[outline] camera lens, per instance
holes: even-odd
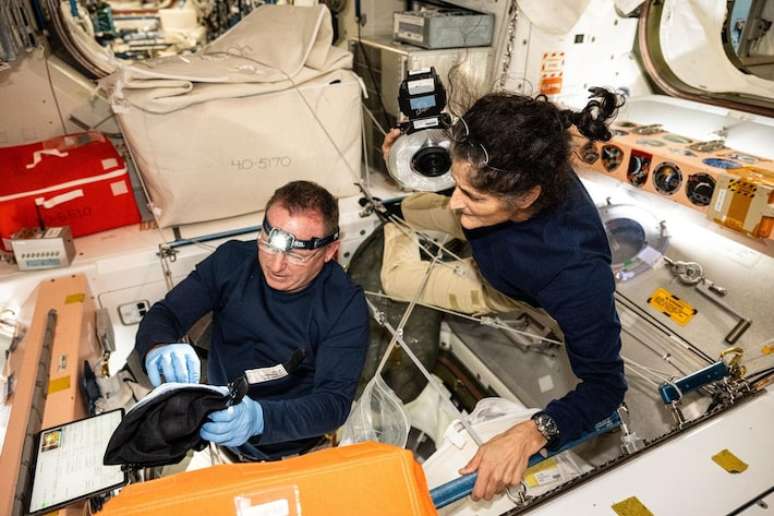
[[[411,160],[411,166],[414,171],[426,177],[437,177],[447,173],[451,166],[451,160],[448,149],[438,146],[428,146],[420,149],[415,153]]]

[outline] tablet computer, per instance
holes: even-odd
[[[32,514],[40,514],[49,512],[67,505],[121,487],[128,482],[128,474],[119,466],[104,466],[103,457],[110,439],[123,417],[123,409],[118,409],[87,418],[70,422],[43,430],[36,435],[36,451],[34,456],[33,483],[29,496],[28,511]]]

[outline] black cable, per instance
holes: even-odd
[[[772,372],[774,372],[774,366],[772,367],[768,367],[758,371],[749,374],[745,379],[767,373]]]
[[[41,31],[45,28],[45,17],[43,13],[43,9],[39,3],[39,0],[31,0],[31,4],[34,14],[38,30]]]
[[[774,367],[770,367],[750,374],[744,378],[744,380],[753,383],[757,382],[774,374]]]
[[[59,103],[53,83],[51,76],[49,65],[49,59],[50,55],[45,55],[44,52],[45,65],[48,81],[53,99],[55,104],[62,128],[62,134],[67,134],[67,131],[65,123]]]
[[[93,130],[97,128],[104,123],[115,116],[114,112],[110,112],[107,116],[97,123],[93,125],[88,129]]]
[[[357,16],[356,21],[357,27],[358,45],[364,58],[365,63],[375,90],[377,97],[378,98],[384,119],[385,124],[385,128],[389,129],[391,125],[385,105],[380,90],[380,86],[376,81],[370,62],[366,52],[365,46],[363,45],[361,33],[361,18]]]

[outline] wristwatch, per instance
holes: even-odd
[[[543,435],[547,442],[546,446],[551,446],[557,439],[560,433],[557,425],[554,419],[545,412],[536,412],[531,418],[536,424],[538,431]]]

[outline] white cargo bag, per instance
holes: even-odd
[[[126,66],[102,81],[150,195],[153,211],[162,227],[224,218],[262,210],[275,189],[289,181],[302,179],[316,181],[338,197],[353,195],[358,191],[354,184],[359,175],[361,155],[361,83],[351,70],[352,55],[331,45],[330,13],[322,6],[312,8],[265,6],[258,8],[233,29],[195,55],[167,57]]]

